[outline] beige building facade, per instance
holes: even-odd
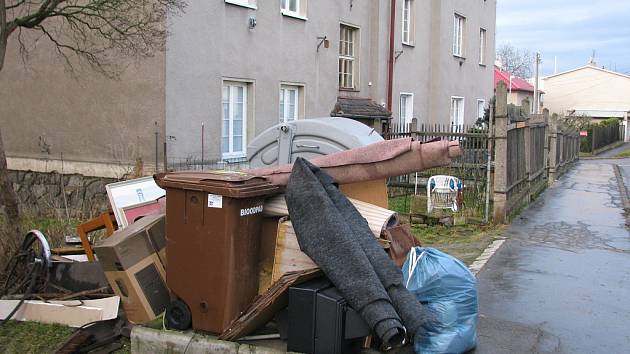
[[[10,169],[46,172],[54,171],[117,178],[129,173],[138,159],[145,162],[149,170],[157,157],[161,161],[161,153],[156,154],[156,133],[158,138],[158,145],[162,145],[165,126],[165,54],[161,53],[150,59],[125,63],[126,69],[119,80],[108,79],[86,67],[74,62],[74,72],[69,72],[64,60],[56,55],[54,47],[41,38],[34,47],[24,63],[20,56],[16,35],[10,38],[4,69],[0,73],[0,123],[2,127],[2,135]],[[28,45],[33,45],[33,39],[25,32],[24,39]]]

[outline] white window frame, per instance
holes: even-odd
[[[401,92],[399,98],[399,125],[407,124],[411,123],[414,116],[413,110],[414,108],[414,94],[407,92]],[[403,105],[403,98],[405,98],[405,105]]]
[[[459,57],[464,57],[464,44],[465,28],[466,18],[458,13],[454,13],[453,37],[453,55]]]
[[[485,99],[477,99],[477,109],[478,113],[477,114],[477,118],[483,118],[485,114],[485,106],[486,102]]]
[[[226,3],[244,7],[252,9],[257,9],[257,0],[224,0],[225,2]]]
[[[221,145],[222,159],[229,159],[246,157],[247,141],[248,108],[248,83],[228,80],[222,82],[222,95],[221,110],[222,114],[221,127]],[[234,150],[234,129],[233,131],[234,117],[233,115],[235,102],[233,99],[236,88],[243,88],[242,127],[242,143],[241,150],[237,151]],[[229,93],[228,102],[227,100],[229,116],[227,120],[228,126],[228,151],[223,151],[223,140],[226,136],[223,135],[224,127],[226,120],[224,116],[224,104],[226,103],[223,99],[223,91],[227,86]]]
[[[465,98],[461,96],[451,96],[451,104],[450,113],[451,125],[456,126],[464,126],[465,108]],[[458,104],[457,116],[455,111],[456,107],[455,102],[461,102],[461,108]]]
[[[401,18],[402,24],[402,31],[401,29],[402,37],[402,44],[413,46],[414,44],[414,30],[415,26],[414,21],[414,0],[402,0],[402,14]]]
[[[287,85],[283,84],[280,88],[279,97],[279,123],[287,123],[293,121],[298,120],[300,116],[300,92],[301,87],[292,85]],[[286,103],[289,102],[290,92],[295,92],[293,103],[295,108],[294,107],[293,117],[289,117],[289,104]]]
[[[307,0],[281,0],[281,13],[286,16],[292,17],[304,20],[307,20]],[[295,10],[290,9],[291,2],[294,2],[295,6]]]
[[[486,29],[482,28],[480,28],[480,34],[479,39],[480,37],[479,48],[479,64],[481,65],[485,65],[486,55],[485,57],[486,52],[487,40],[487,33]]]
[[[357,87],[358,80],[357,76],[359,71],[358,68],[358,52],[360,36],[359,35],[359,28],[354,26],[342,23],[340,25],[339,54],[338,74],[339,78],[338,83],[340,89],[344,89],[355,90]],[[350,38],[345,41],[344,34],[344,29],[350,33]],[[350,64],[352,68],[350,72],[345,71],[344,64]],[[350,80],[346,79],[350,74]]]

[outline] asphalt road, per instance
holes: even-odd
[[[620,164],[628,187],[630,172],[630,160],[591,160],[580,162],[542,195],[511,225],[507,233],[509,239],[478,275],[480,316],[479,331],[480,343],[475,353],[608,353],[630,353],[630,234],[626,228],[620,196],[612,164]]]

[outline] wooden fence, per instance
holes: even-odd
[[[460,178],[465,183],[464,194],[463,213],[467,216],[482,216],[488,221],[488,214],[492,214],[494,223],[503,223],[531,201],[562,174],[579,156],[580,143],[578,131],[565,125],[562,119],[556,116],[550,117],[547,109],[541,114],[530,114],[530,105],[526,99],[521,106],[507,105],[507,89],[505,83],[499,83],[496,94],[496,102],[494,112],[494,129],[476,126],[434,125],[418,124],[415,118],[411,124],[393,125],[384,136],[387,140],[408,137],[423,141],[439,138],[459,141],[464,150],[464,155],[456,159],[449,166],[421,171],[414,174],[395,177],[389,180],[391,196],[408,196],[411,189],[415,195],[420,195],[426,191],[426,181],[432,175],[445,174]],[[488,200],[492,201],[493,212],[487,211]],[[488,164],[489,155],[493,160]]]
[[[480,127],[472,125],[461,126],[448,124],[418,124],[415,118],[410,124],[396,125],[391,125],[389,131],[384,134],[385,139],[394,139],[411,137],[418,141],[429,141],[437,138],[451,140],[458,140],[464,151],[463,156],[457,158],[448,166],[421,171],[407,175],[399,176],[389,179],[390,195],[396,197],[408,197],[413,194],[422,199],[426,192],[426,186],[428,178],[433,175],[449,175],[454,176],[462,180],[465,186],[464,198],[461,213],[470,217],[484,218],[486,194],[489,186],[487,177],[488,155],[488,148],[490,141],[490,133],[487,127]],[[407,209],[412,209],[410,204]]]
[[[580,150],[580,140],[579,131],[564,124],[562,119],[558,116],[554,114],[550,119],[549,132],[549,151],[548,174],[549,184],[553,183],[556,179],[566,171],[570,164],[578,159]]]
[[[592,153],[595,153],[599,149],[618,141],[623,140],[622,136],[623,134],[623,126],[616,124],[605,126],[594,126],[592,129],[592,138],[591,143]]]
[[[559,176],[567,167],[569,163],[575,161],[579,155],[579,135],[577,131],[564,126],[557,117],[550,118],[548,110],[544,110],[543,114],[529,114],[530,106],[526,99],[521,106],[507,106],[507,89],[504,83],[498,83],[496,95],[495,128],[494,181],[493,205],[494,209],[494,221],[500,223],[526,205]]]

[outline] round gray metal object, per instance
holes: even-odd
[[[371,144],[384,140],[378,132],[364,124],[351,119],[336,117],[329,117],[300,120],[279,124],[264,131],[260,134],[248,145],[247,153],[250,168],[257,168],[275,166],[294,162],[299,157],[309,159],[319,156],[347,150]]]

